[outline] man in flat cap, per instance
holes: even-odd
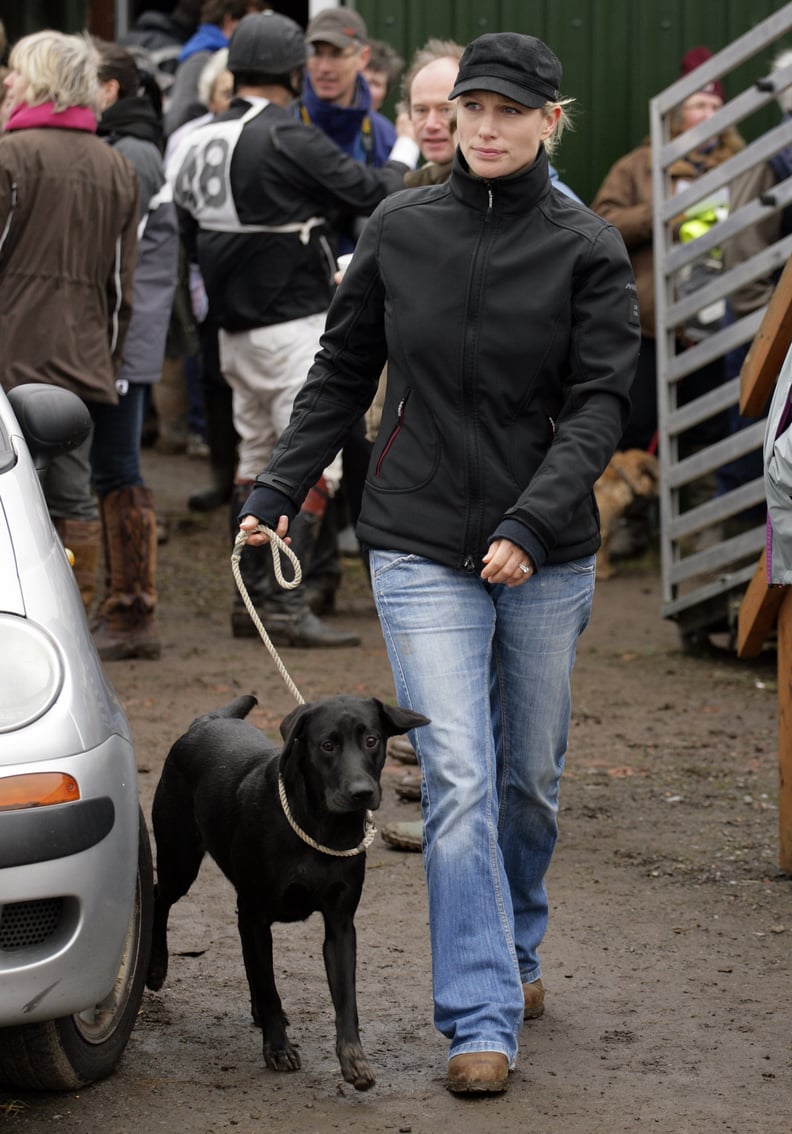
[[[298,110],[302,119],[319,127],[348,155],[364,164],[379,168],[387,161],[396,139],[396,128],[386,117],[373,110],[370,91],[362,73],[369,59],[371,51],[365,23],[355,10],[344,7],[321,10],[310,22],[306,30],[307,71]],[[340,233],[339,252],[350,252],[354,247],[356,236],[353,226],[343,224]]]

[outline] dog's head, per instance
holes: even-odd
[[[374,698],[366,699],[349,696],[336,696],[299,706],[284,718],[280,728],[284,743],[280,759],[280,770],[287,784],[302,780],[306,790],[331,813],[345,813],[377,809],[381,799],[380,777],[385,760],[387,739],[430,722],[424,715],[399,707],[388,705]]]
[[[655,496],[658,490],[660,473],[658,460],[656,456],[642,449],[631,449],[614,453],[610,463],[612,467],[630,488],[634,496],[650,498]]]

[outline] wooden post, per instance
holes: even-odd
[[[792,596],[787,588],[778,616],[778,697],[779,719],[778,749],[779,755],[779,866],[782,871],[792,874]]]
[[[740,375],[741,381],[740,412],[743,416],[759,416],[763,413],[792,340],[792,257],[787,262],[771,297],[761,323],[742,366]]]
[[[792,588],[785,586],[767,586],[766,553],[763,552],[751,581],[743,598],[739,611],[737,653],[740,658],[756,657],[773,625],[777,623],[777,689],[778,712],[779,812],[779,866],[782,871],[792,874]]]
[[[756,656],[773,625],[777,621],[778,751],[779,775],[779,868],[792,875],[792,598],[789,587],[771,587],[767,585],[766,556],[763,552],[740,607],[738,622],[738,655],[742,657]],[[763,413],[792,341],[792,258],[785,266],[741,370],[740,413],[757,417]]]
[[[777,615],[788,589],[784,587],[769,587],[767,581],[766,551],[763,551],[755,570],[754,574],[741,602],[738,618],[737,655],[741,658],[752,658],[758,656],[766,638],[775,623]]]

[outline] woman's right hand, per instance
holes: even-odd
[[[245,515],[240,523],[240,530],[252,533],[248,536],[247,543],[252,546],[258,546],[271,542],[266,532],[256,532],[255,530],[261,522],[255,515]],[[287,537],[289,522],[287,515],[281,515],[275,530],[276,534],[288,544],[290,541]]]

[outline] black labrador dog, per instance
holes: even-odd
[[[368,812],[379,807],[387,738],[428,723],[426,716],[374,700],[341,695],[299,706],[282,721],[283,748],[274,747],[262,731],[243,720],[257,700],[245,694],[220,710],[198,718],[170,749],[154,798],[152,816],[157,855],[153,942],[147,985],[152,990],[161,989],[168,969],[167,927],[170,908],[190,890],[207,850],[236,889],[238,925],[254,1023],[262,1028],[264,1061],[273,1071],[299,1070],[301,1060],[287,1037],[287,1022],[274,979],[271,924],[298,921],[320,911],[325,922],[324,960],[336,1018],[336,1048],[344,1079],[364,1091],[376,1082],[360,1042],[356,997],[356,938],[354,918],[363,886]]]

